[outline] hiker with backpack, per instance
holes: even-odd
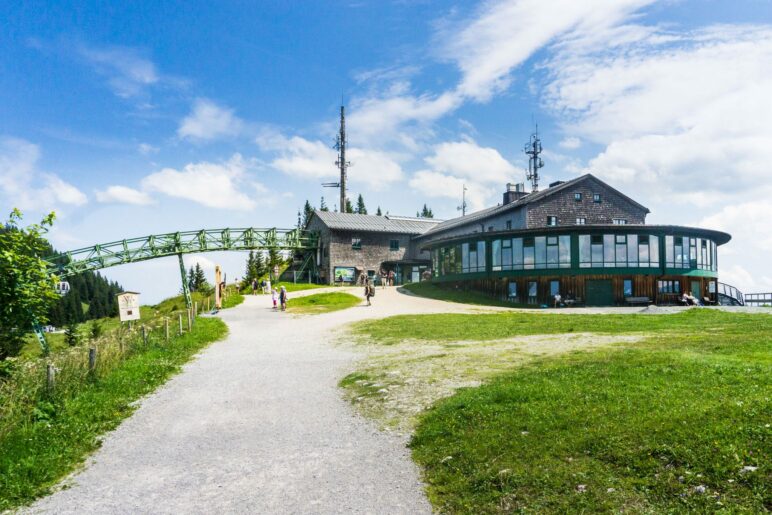
[[[375,288],[371,280],[367,279],[365,282],[365,296],[367,301],[367,305],[370,306],[371,304],[371,300],[370,300],[375,294]]]

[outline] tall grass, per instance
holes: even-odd
[[[9,373],[0,379],[0,511],[26,503],[43,494],[62,477],[73,470],[91,452],[99,446],[99,435],[115,427],[135,409],[131,402],[152,391],[162,383],[203,346],[224,336],[228,329],[221,320],[210,318],[192,318],[192,329],[188,330],[187,311],[179,311],[180,299],[172,299],[156,306],[143,309],[144,322],[131,328],[106,322],[108,329],[99,338],[59,350],[44,358],[20,358],[14,362]],[[97,351],[93,369],[89,361],[90,348]],[[49,367],[53,367],[55,373],[53,383],[46,378]],[[179,330],[179,314],[183,320],[181,334]],[[168,340],[164,327],[168,320]]]

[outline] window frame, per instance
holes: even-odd
[[[575,192],[574,195],[574,201],[576,202],[580,202],[583,200],[583,196],[581,192]]]
[[[593,202],[596,203],[601,203],[602,199],[601,198],[601,194],[599,193],[593,193]]]
[[[389,248],[390,251],[398,251],[400,250],[399,239],[390,239]]]
[[[555,215],[547,215],[547,221],[546,225],[551,227],[552,226],[557,226],[558,224],[558,217]]]
[[[352,236],[351,238],[351,242],[352,250],[358,250],[356,251],[362,250],[362,240],[360,236]]]

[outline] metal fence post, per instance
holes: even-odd
[[[183,331],[183,325],[182,316],[181,312],[178,316],[179,328],[179,335],[182,335]]]
[[[144,345],[146,346],[148,342],[147,330],[145,325],[143,325],[142,328],[142,337]]]
[[[191,331],[192,327],[192,308],[191,308],[187,310],[187,325],[188,331]]]

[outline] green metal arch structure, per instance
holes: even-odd
[[[316,233],[297,229],[226,228],[168,233],[116,241],[70,251],[48,258],[51,272],[62,279],[87,271],[92,271],[118,265],[177,255],[181,259],[182,254],[235,250],[278,250],[311,251],[316,249],[318,237]]]
[[[46,258],[50,274],[62,279],[84,272],[174,255],[178,256],[183,291],[188,309],[192,308],[192,304],[182,254],[237,250],[286,250],[307,252],[301,271],[309,266],[315,268],[314,252],[317,247],[318,233],[298,229],[260,228],[225,228],[168,233],[116,241],[70,251]],[[48,346],[42,329],[36,321],[33,328],[44,354],[48,355]]]

